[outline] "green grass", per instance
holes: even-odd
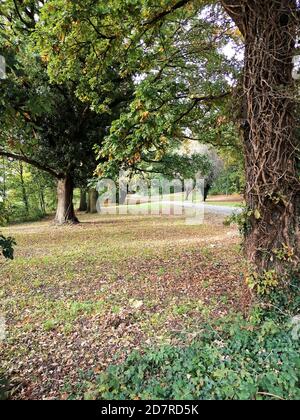
[[[243,205],[243,203],[236,201],[238,202],[234,202],[218,201],[207,201],[206,204],[209,205],[221,206],[232,207],[242,207]]]

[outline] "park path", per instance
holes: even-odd
[[[229,216],[235,213],[241,213],[242,209],[239,207],[233,207],[218,205],[212,205],[204,203],[204,204],[197,204],[187,201],[162,201],[161,203],[166,205],[170,205],[183,206],[186,208],[189,208],[202,209],[204,205],[205,214],[206,213],[211,213],[220,215],[225,216]]]

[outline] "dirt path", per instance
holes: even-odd
[[[200,204],[196,204],[186,201],[183,202],[179,201],[163,201],[160,203],[164,205],[177,206],[182,206],[186,208],[192,208],[202,210],[204,211],[204,214],[211,214],[209,213],[216,214],[222,216],[229,216],[235,213],[241,213],[242,209],[238,207],[231,207],[219,205],[211,205],[206,203]]]

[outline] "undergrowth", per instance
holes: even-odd
[[[202,334],[191,344],[179,346],[166,345],[156,348],[146,349],[142,352],[132,352],[124,363],[113,365],[91,382],[86,379],[84,398],[92,399],[124,400],[128,399],[181,400],[296,400],[300,399],[300,330],[288,317],[279,316],[277,312],[263,312],[257,308],[252,313],[251,320],[245,320],[241,317],[219,321],[203,327]]]

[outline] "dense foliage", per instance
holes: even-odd
[[[231,24],[217,7],[215,12],[220,22],[206,18],[203,2],[192,2],[153,27],[147,22],[167,6],[167,2],[157,3],[148,1],[142,3],[109,1],[104,5],[102,1],[69,3],[63,7],[60,0],[51,0],[43,9],[36,36],[41,49],[48,62],[48,71],[53,80],[76,80],[78,84],[77,94],[82,100],[88,101],[97,112],[108,111],[112,100],[111,95],[112,83],[107,77],[113,68],[122,85],[128,78],[134,81],[134,88],[130,100],[119,117],[114,120],[106,140],[98,149],[99,157],[105,160],[104,168],[100,165],[100,173],[109,166],[143,164],[145,155],[152,153],[157,161],[172,148],[188,139],[220,146],[235,147],[239,142],[235,127],[226,116],[231,89],[231,80],[236,77],[240,69],[237,62],[226,57],[223,50],[229,38],[233,41],[235,37]],[[217,35],[224,28],[226,34],[224,38]],[[106,93],[100,96],[98,91]]]
[[[2,180],[0,188],[0,196],[5,208],[5,214],[7,222],[12,223],[26,221],[32,221],[37,220],[43,217],[47,214],[54,211],[56,207],[56,184],[54,178],[47,173],[38,170],[32,166],[24,163],[3,158],[0,164],[0,179]]]
[[[89,390],[86,394],[86,398],[117,399],[140,399],[185,400],[263,400],[300,399],[300,344],[299,337],[293,336],[290,323],[271,318],[265,320],[259,325],[254,322],[248,322],[241,319],[226,323],[204,326],[201,335],[191,344],[183,345],[179,347],[169,346],[148,349],[142,354],[135,352],[130,355],[124,363],[110,367],[107,371],[98,377],[96,387]]]
[[[227,194],[225,195],[238,194],[243,193],[244,187],[244,176],[243,172],[241,172],[240,168],[234,165],[230,165],[232,166],[227,167],[221,172],[219,177],[215,181],[211,190],[211,194]]]
[[[43,3],[39,2],[20,2],[8,2],[0,11],[0,32],[1,48],[0,53],[6,58],[6,77],[1,80],[0,87],[1,98],[0,103],[0,118],[2,129],[0,135],[0,156],[27,163],[49,174],[57,181],[66,180],[65,184],[61,183],[59,200],[68,200],[67,208],[70,214],[59,214],[59,221],[76,220],[71,202],[74,186],[86,187],[89,179],[93,175],[96,165],[96,156],[93,150],[95,143],[100,144],[110,125],[112,119],[119,115],[121,105],[126,98],[123,93],[129,94],[131,85],[114,79],[114,71],[108,71],[108,77],[111,82],[111,96],[113,100],[110,109],[98,113],[76,96],[77,82],[69,79],[62,83],[50,82],[47,70],[47,59],[37,47],[34,35],[39,14]],[[120,92],[120,82],[125,90]],[[57,205],[61,213],[64,213],[62,208]],[[26,202],[26,210],[27,214],[29,206]],[[98,90],[97,94],[101,96],[102,92]]]

